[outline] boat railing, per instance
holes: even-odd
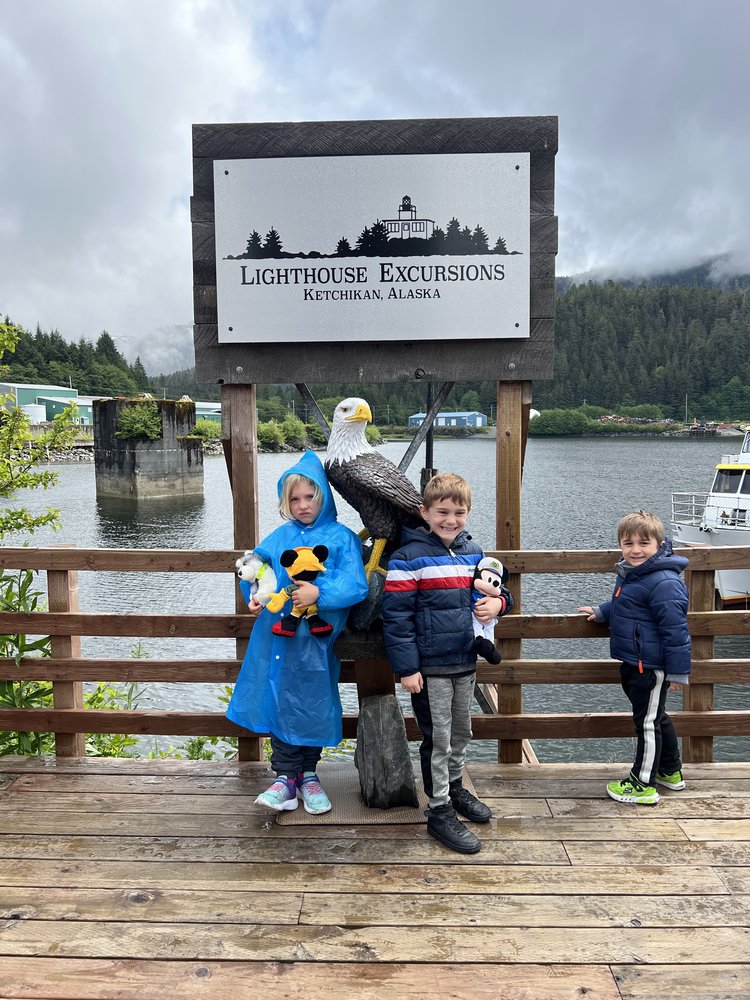
[[[702,492],[678,492],[672,493],[672,512],[671,521],[675,523],[698,527],[702,524],[709,495],[708,491]]]
[[[239,598],[234,613],[162,613],[154,610],[153,590],[146,588],[145,609],[131,614],[79,608],[78,573],[180,573],[226,574],[241,552],[229,551],[86,549],[61,547],[0,549],[0,569],[6,583],[11,573],[46,572],[47,606],[43,611],[0,610],[0,636],[50,636],[50,656],[8,656],[0,660],[0,725],[3,731],[53,733],[58,757],[84,756],[86,733],[109,733],[160,736],[237,737],[240,759],[263,759],[263,739],[234,725],[219,711],[83,708],[84,682],[205,684],[224,685],[235,682],[253,622]],[[611,574],[619,550],[571,551],[505,551],[497,553],[511,573],[509,585],[516,601],[513,613],[499,621],[495,635],[505,657],[500,665],[478,664],[478,683],[488,713],[472,717],[474,737],[498,742],[499,760],[521,762],[526,740],[632,737],[632,717],[628,711],[596,712],[523,712],[522,693],[525,684],[619,684],[618,664],[610,659],[532,659],[523,657],[523,639],[595,639],[607,636],[607,629],[578,614],[528,614],[522,609],[522,580],[530,574]],[[750,568],[750,546],[714,547],[675,550],[689,556],[688,584],[690,599],[688,622],[693,644],[692,683],[683,691],[683,710],[672,713],[687,761],[711,761],[715,736],[750,736],[750,711],[719,711],[714,708],[714,684],[750,685],[750,658],[716,659],[714,645],[715,636],[750,636],[750,611],[714,611],[714,571]],[[337,650],[342,660],[341,683],[356,683],[359,697],[393,691],[393,680],[380,638],[369,636],[338,641]],[[157,659],[105,658],[82,655],[81,637],[125,637],[131,647],[152,637],[175,640],[174,657]],[[18,684],[28,681],[50,682],[53,704],[18,708],[13,696]],[[225,644],[217,643],[217,655],[187,660],[182,652],[185,638],[234,639],[237,655],[227,658]],[[357,714],[344,717],[344,736],[356,737]],[[414,719],[406,718],[408,738],[420,738]]]

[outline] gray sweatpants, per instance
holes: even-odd
[[[459,676],[423,676],[424,686],[422,691],[411,696],[413,710],[423,738],[420,748],[421,767],[425,792],[431,809],[449,803],[449,783],[462,777],[466,748],[472,736],[471,723],[471,706],[474,690],[476,674],[472,673]]]

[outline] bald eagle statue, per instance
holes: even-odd
[[[341,496],[359,513],[366,531],[373,538],[373,550],[366,567],[368,579],[372,571],[379,569],[383,551],[399,545],[402,526],[416,527],[425,524],[419,509],[422,497],[410,481],[395,464],[371,447],[365,436],[366,424],[372,420],[371,410],[366,401],[360,398],[346,398],[335,409],[324,465],[329,481]]]

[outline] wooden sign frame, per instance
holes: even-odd
[[[383,382],[466,380],[528,380],[551,377],[553,368],[557,219],[554,213],[554,167],[557,148],[557,117],[438,119],[298,123],[206,124],[193,126],[194,195],[191,202],[194,286],[194,338],[197,382],[231,385],[368,381]],[[472,339],[470,324],[450,341],[357,341],[330,344],[320,341],[307,343],[223,344],[218,340],[214,203],[214,160],[317,156],[377,156],[442,153],[513,153],[528,152],[530,160],[530,321],[527,336],[516,339]]]

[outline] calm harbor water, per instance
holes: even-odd
[[[735,439],[531,439],[527,447],[522,500],[522,546],[529,549],[590,549],[615,547],[614,528],[619,517],[640,505],[654,511],[668,524],[671,492],[708,488],[716,461],[737,447]],[[206,457],[204,498],[185,501],[119,501],[96,499],[94,464],[63,464],[52,467],[60,476],[58,485],[46,494],[28,494],[22,502],[33,510],[51,506],[61,510],[62,530],[35,534],[31,544],[74,544],[80,547],[232,549],[231,495],[223,457]],[[191,574],[78,574],[81,609],[102,611],[225,612],[233,609],[234,567],[229,564],[226,576]],[[494,548],[495,440],[437,438],[434,447],[435,466],[460,473],[472,484],[474,500],[468,527],[485,549]],[[599,602],[611,594],[612,575],[529,576],[522,585],[525,613],[572,613],[579,604]],[[545,685],[524,688],[524,710],[534,712],[625,710],[627,703],[618,686]],[[632,752],[630,740],[534,741],[541,760],[627,760]],[[141,708],[221,709],[214,685],[145,685],[140,700]],[[280,473],[297,459],[293,454],[273,454],[259,457],[260,528],[262,537],[277,525],[276,482]],[[234,656],[233,641],[148,639],[142,643],[150,657]],[[607,657],[607,640],[531,640],[524,642],[525,657]],[[126,639],[83,639],[86,655],[127,656],[131,645]],[[750,738],[715,740],[717,760],[750,759]],[[733,637],[717,640],[718,656],[750,656],[750,637]],[[745,688],[716,687],[718,708],[745,708]],[[495,759],[495,744],[476,741],[470,749],[473,759]],[[339,518],[356,530],[361,526],[356,513],[338,498]],[[380,450],[397,463],[403,455],[405,442],[384,444]],[[408,475],[417,484],[424,451],[419,453]],[[356,704],[353,691],[343,691],[345,706]],[[681,694],[669,694],[671,707],[680,708]]]

